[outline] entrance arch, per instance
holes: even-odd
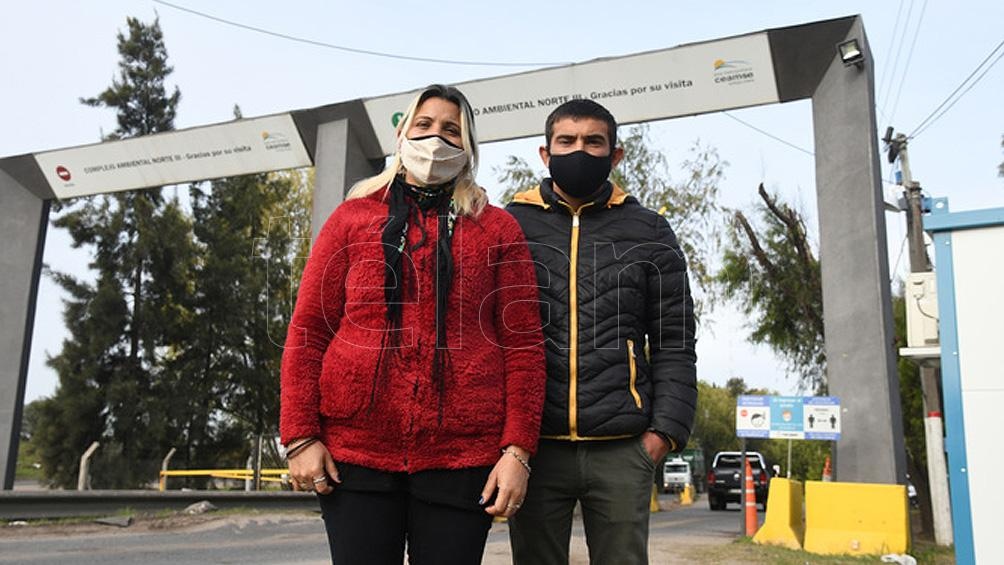
[[[851,16],[630,55],[457,84],[477,109],[480,140],[486,142],[540,135],[545,117],[556,104],[573,97],[594,98],[626,124],[805,99],[812,99],[825,334],[830,393],[840,397],[845,412],[835,471],[840,480],[885,483],[905,483],[905,461],[891,309],[884,212],[881,187],[872,59],[861,17]],[[4,471],[3,489],[12,489],[42,254],[51,200],[313,165],[317,170],[311,228],[314,236],[353,183],[382,169],[385,155],[393,151],[395,116],[415,93],[408,92],[141,137],[0,159],[0,335],[0,466]],[[862,58],[855,65],[843,62],[836,45],[855,39]]]

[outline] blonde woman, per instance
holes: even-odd
[[[410,564],[480,564],[492,516],[512,516],[521,506],[530,472],[529,459],[537,445],[546,376],[535,272],[521,229],[509,214],[487,203],[485,192],[474,182],[478,160],[473,114],[467,99],[455,88],[433,84],[414,99],[399,125],[397,151],[384,173],[359,182],[329,218],[316,241],[302,279],[283,357],[281,431],[295,488],[317,491],[334,564],[401,564],[406,548]]]

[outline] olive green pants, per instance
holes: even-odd
[[[640,437],[606,441],[579,441],[541,440],[538,450],[531,463],[533,469],[524,503],[518,513],[509,520],[514,565],[567,565],[574,506],[578,500],[581,505],[583,522],[591,565],[627,565],[648,563],[649,506],[655,465],[643,447]]]

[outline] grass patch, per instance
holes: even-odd
[[[916,558],[919,564],[944,565],[954,565],[955,561],[954,546],[937,546],[932,541],[916,540],[913,541],[913,547],[910,554]]]
[[[63,526],[84,524],[93,522],[98,519],[112,516],[117,517],[136,516],[137,512],[129,507],[123,507],[109,514],[91,515],[61,517],[51,518],[37,518],[21,520],[27,524],[21,527]],[[7,525],[16,520],[6,520]]]
[[[90,523],[103,516],[95,515],[90,516],[75,516],[55,518],[40,518],[21,520],[26,523],[25,527],[60,526],[77,525],[79,524]],[[9,524],[16,520],[7,520],[6,523]]]
[[[881,563],[880,556],[864,556],[820,555],[799,550],[792,550],[780,547],[756,544],[747,536],[727,545],[695,549],[689,556],[694,558],[696,562],[709,563],[741,563],[783,565],[813,565],[863,563]],[[917,560],[918,564],[950,565],[955,563],[953,548],[939,547],[926,542],[917,542],[910,553]]]
[[[41,468],[37,460],[38,459],[34,452],[33,446],[29,440],[21,439],[19,445],[17,463],[15,471],[15,480],[27,481],[31,480],[41,482],[44,478]]]
[[[97,519],[112,516],[118,517],[131,516],[135,521],[156,522],[172,522],[179,518],[195,518],[202,517],[206,519],[240,516],[253,517],[265,515],[269,516],[284,515],[297,515],[310,514],[310,511],[292,509],[288,510],[263,510],[251,507],[243,506],[218,509],[199,515],[190,515],[185,513],[183,509],[164,509],[143,512],[127,506],[106,514],[47,518],[35,518],[23,520],[0,520],[0,528],[7,526],[12,522],[26,522],[22,527],[68,526],[92,523]]]

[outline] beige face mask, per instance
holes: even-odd
[[[440,137],[435,135],[411,139],[402,139],[399,151],[401,160],[405,169],[423,186],[431,186],[443,184],[457,177],[468,162],[468,157],[465,151],[450,144]]]

